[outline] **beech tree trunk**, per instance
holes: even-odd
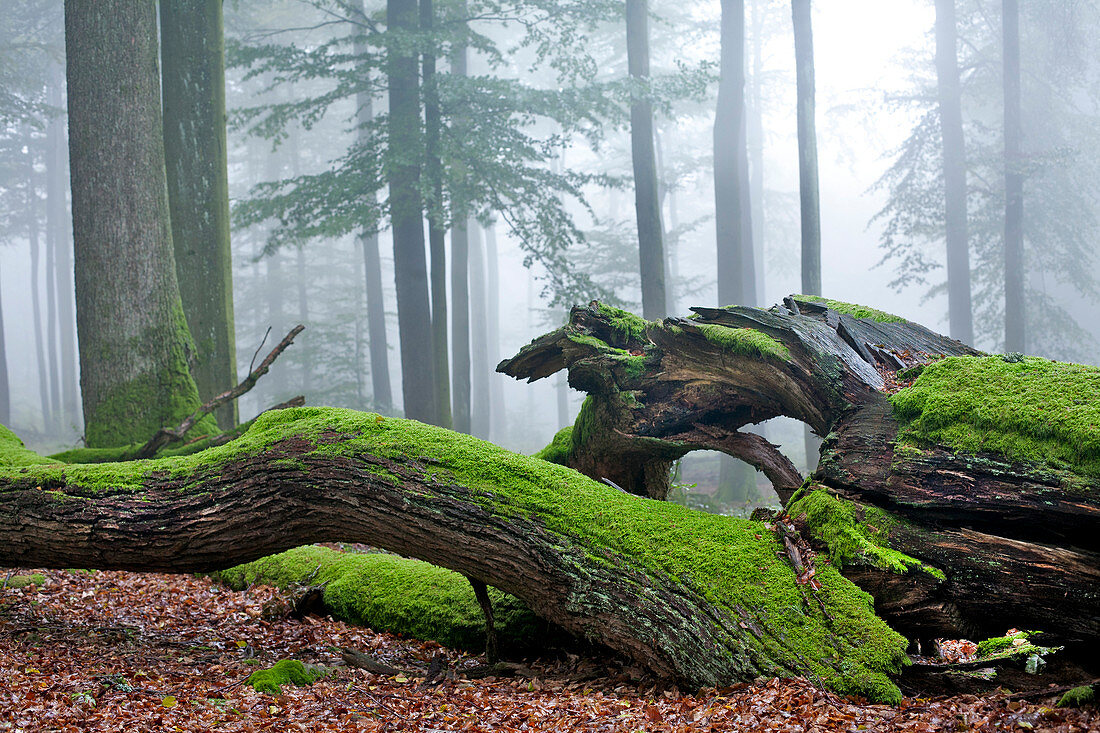
[[[1005,352],[1025,352],[1027,343],[1025,299],[1023,213],[1023,162],[1021,154],[1021,120],[1019,8],[1017,0],[1002,0],[1003,47],[1005,204],[1004,237]]]
[[[792,0],[792,15],[796,62],[797,116],[799,163],[802,257],[802,293],[809,295],[821,295],[821,239],[820,206],[815,111],[815,84],[811,0]]]
[[[160,100],[156,14],[154,4],[106,0],[66,0],[65,11],[70,158],[75,254],[77,318],[86,443],[90,447],[111,447],[144,441],[162,427],[178,424],[200,406],[199,396],[188,366],[194,349],[183,313],[176,275],[169,221]],[[120,123],[127,134],[118,134]]]
[[[162,37],[164,141],[174,254],[183,308],[195,347],[192,371],[201,399],[207,400],[237,384],[227,163],[224,42],[222,0],[161,0],[159,5]],[[238,419],[236,401],[231,401],[216,411],[217,422],[224,431],[235,427]]]
[[[822,491],[851,503],[859,517],[871,508],[888,512],[889,547],[943,573],[917,568],[899,572],[879,568],[868,558],[849,560],[843,571],[876,598],[876,610],[899,630],[916,639],[1001,636],[1010,627],[1043,630],[1078,654],[1100,647],[1100,488],[1091,476],[986,454],[956,452],[940,446],[925,451],[899,447],[899,429],[886,388],[900,370],[948,356],[979,355],[973,348],[901,319],[883,322],[831,310],[821,303],[792,297],[769,311],[744,307],[694,308],[695,318],[624,324],[622,317],[598,304],[573,309],[568,326],[539,338],[497,368],[512,376],[534,380],[567,368],[571,386],[590,394],[557,459],[597,480],[609,480],[627,491],[659,499],[667,495],[670,462],[694,449],[720,450],[765,472],[804,535],[827,546],[828,528],[803,515],[808,491]],[[827,438],[812,485],[790,503],[804,480],[788,459],[764,439],[739,428],[781,415],[797,418]],[[751,332],[772,339],[764,349],[737,338]]]

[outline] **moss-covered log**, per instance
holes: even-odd
[[[695,317],[648,322],[597,303],[574,309],[566,327],[538,339],[498,367],[501,372],[534,380],[568,368],[570,385],[590,394],[573,429],[560,434],[543,455],[599,479],[606,477],[639,494],[662,497],[668,481],[659,475],[671,459],[698,448],[721,450],[767,471],[794,522],[876,599],[876,609],[898,629],[915,638],[995,635],[1012,626],[1046,630],[1078,652],[1100,646],[1100,369],[1018,356],[988,356],[901,318],[866,307],[794,295],[774,308],[695,308]],[[778,415],[800,419],[826,438],[813,484],[789,502],[801,481],[775,449],[739,429]]]
[[[764,523],[711,515],[617,491],[564,467],[512,453],[477,439],[419,423],[342,410],[305,408],[267,412],[237,441],[191,456],[95,465],[29,464],[27,454],[7,439],[18,464],[0,469],[0,566],[91,567],[184,572],[217,569],[320,540],[364,542],[454,570],[516,596],[546,620],[619,651],[658,673],[700,687],[777,674],[808,675],[834,689],[894,700],[899,692],[885,675],[903,666],[905,641],[872,613],[870,598],[828,565],[817,570],[820,587],[799,583],[782,550],[782,543]]]

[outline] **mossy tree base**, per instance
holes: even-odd
[[[774,308],[693,308],[695,316],[648,323],[596,303],[573,309],[568,325],[536,340],[497,368],[515,377],[535,380],[567,368],[571,385],[590,394],[572,431],[560,434],[544,455],[599,479],[615,465],[628,474],[622,487],[643,495],[662,496],[667,484],[647,482],[639,467],[663,468],[669,459],[699,448],[724,451],[767,472],[795,523],[876,600],[876,610],[910,638],[999,636],[1009,627],[1041,629],[1082,658],[1100,646],[1100,369],[1017,357],[991,357],[909,321],[861,306],[793,295]],[[775,448],[739,429],[778,415],[800,419],[826,438],[813,485],[789,503],[802,481]],[[810,491],[825,492],[838,506],[825,512]],[[915,377],[916,383],[892,397],[888,393]]]
[[[191,456],[95,465],[47,465],[0,468],[0,566],[83,567],[185,572],[214,570],[318,541],[364,542],[460,572],[513,595],[546,620],[627,655],[655,673],[691,686],[722,685],[763,675],[806,675],[836,690],[884,700],[898,699],[897,687],[886,677],[903,666],[905,641],[872,613],[870,598],[828,566],[818,569],[819,590],[800,584],[781,551],[782,543],[763,523],[705,514],[672,504],[638,498],[593,481],[569,469],[513,453],[474,438],[414,422],[343,410],[302,408],[267,412],[238,441]]]

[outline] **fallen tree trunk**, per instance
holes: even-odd
[[[775,308],[694,308],[696,316],[650,323],[597,303],[573,310],[568,325],[536,340],[497,370],[532,381],[567,368],[570,385],[590,394],[575,425],[558,436],[544,455],[596,478],[611,478],[631,492],[663,499],[669,462],[693,449],[719,450],[764,470],[797,525],[875,597],[878,613],[912,638],[995,636],[1011,626],[1042,629],[1080,653],[1092,654],[1100,639],[1100,369],[1016,357],[990,357],[906,320],[859,306],[794,296]],[[797,418],[826,438],[813,484],[796,494],[803,479],[773,445],[739,429],[779,415]]]
[[[571,470],[512,453],[470,437],[413,422],[342,410],[300,408],[264,414],[241,439],[196,455],[112,464],[10,466],[0,470],[0,566],[85,567],[184,572],[218,569],[314,541],[363,542],[449,568],[518,597],[546,620],[626,654],[656,673],[693,686],[720,685],[764,675],[806,675],[836,690],[895,700],[899,692],[886,676],[903,665],[905,641],[872,614],[870,599],[829,567],[818,571],[819,589],[799,584],[777,538],[763,523],[704,514],[671,504],[641,499],[594,482]],[[13,435],[7,445],[17,456],[19,447]]]

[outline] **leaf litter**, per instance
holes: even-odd
[[[906,699],[894,708],[823,692],[804,679],[772,680],[686,693],[646,675],[628,662],[613,657],[561,655],[526,661],[522,677],[466,679],[461,670],[486,664],[483,657],[313,616],[300,620],[265,618],[264,609],[278,599],[279,591],[262,585],[237,593],[200,576],[118,572],[43,571],[44,583],[0,590],[0,732],[155,731],[619,731],[773,731],[787,733],[823,733],[827,731],[1054,731],[1072,733],[1100,730],[1100,716],[1093,710],[1058,709],[1001,695]],[[341,646],[359,650],[396,669],[414,670],[411,675],[381,676],[347,666],[308,687],[286,686],[280,696],[262,694],[243,683],[250,674],[283,659],[339,667]],[[424,681],[433,662],[448,670],[433,682]]]

